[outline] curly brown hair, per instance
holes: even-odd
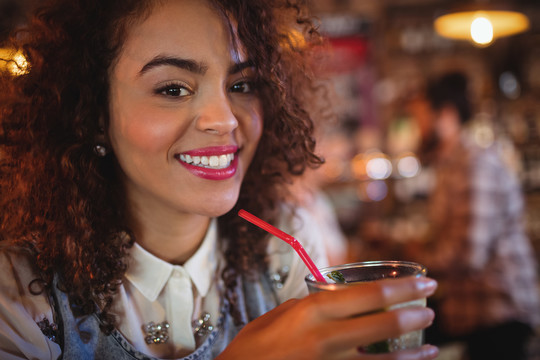
[[[83,316],[90,314],[99,306],[104,331],[109,332],[116,322],[108,311],[127,266],[127,256],[135,238],[128,225],[123,191],[116,173],[117,162],[112,154],[100,159],[92,151],[100,133],[99,118],[108,123],[108,72],[118,56],[129,27],[148,16],[157,0],[90,1],[84,0],[51,0],[36,10],[25,28],[12,37],[11,47],[22,50],[31,65],[28,74],[16,77],[5,73],[0,74],[0,88],[4,89],[0,102],[0,230],[0,239],[32,250],[44,284],[51,284],[54,274],[61,274],[61,284]],[[313,122],[306,108],[308,95],[316,92],[308,60],[310,50],[322,41],[306,11],[304,1],[268,0],[211,0],[230,23],[234,20],[240,42],[255,66],[264,107],[264,130],[255,157],[245,177],[238,202],[232,210],[218,219],[221,238],[229,240],[225,255],[227,264],[223,275],[231,302],[236,275],[264,271],[266,251],[265,233],[248,225],[235,214],[242,207],[270,222],[276,221],[280,203],[287,197],[287,184],[292,177],[323,162],[314,152]],[[291,33],[303,34],[301,41]]]

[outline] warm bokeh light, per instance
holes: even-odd
[[[351,164],[351,168],[353,176],[357,179],[362,180],[366,178],[367,177],[366,168],[366,162],[367,162],[365,154],[358,154],[352,159]]]
[[[493,26],[489,19],[485,17],[476,17],[472,22],[470,28],[471,37],[474,42],[480,45],[487,45],[493,41]]]
[[[437,33],[441,36],[452,39],[473,41],[477,44],[485,46],[490,44],[494,40],[498,38],[517,34],[528,30],[530,26],[530,22],[527,16],[519,12],[509,11],[481,10],[483,11],[465,11],[455,12],[443,15],[435,19],[434,26]]]
[[[382,156],[373,157],[367,161],[366,166],[366,172],[368,176],[372,179],[378,180],[387,179],[391,175],[392,171],[392,165],[389,159],[381,155]]]
[[[410,154],[406,154],[400,157],[397,162],[397,170],[400,176],[406,178],[410,178],[416,176],[420,171],[421,167],[419,159],[413,154],[411,152]]]
[[[29,70],[29,65],[24,55],[19,51],[13,49],[5,48],[0,48],[0,71],[7,71],[14,76],[25,75]]]
[[[299,31],[295,29],[291,29],[287,34],[288,35],[286,39],[282,44],[287,47],[300,48],[305,47],[306,43],[306,40],[303,34]]]
[[[351,169],[354,177],[359,180],[373,179],[374,180],[383,180],[388,178],[392,173],[392,163],[387,155],[378,151],[372,151],[358,154],[351,160]]]

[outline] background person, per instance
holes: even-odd
[[[406,257],[417,261],[428,267],[430,275],[441,283],[434,300],[437,316],[436,326],[427,330],[427,340],[437,343],[456,339],[465,341],[469,359],[524,359],[527,341],[539,319],[540,313],[537,285],[537,270],[532,248],[524,230],[523,199],[518,179],[504,164],[495,146],[484,148],[477,145],[466,129],[472,114],[466,75],[458,72],[446,73],[431,82],[427,88],[427,97],[434,113],[432,126],[437,142],[432,164],[436,175],[436,184],[429,199],[430,229],[426,238],[419,242],[406,245]]]

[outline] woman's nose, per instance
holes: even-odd
[[[238,120],[232,108],[229,99],[224,95],[220,95],[208,100],[201,107],[196,122],[196,127],[200,130],[208,133],[220,135],[226,134],[231,132],[238,127]]]

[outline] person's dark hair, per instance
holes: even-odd
[[[446,106],[453,106],[458,111],[460,122],[463,124],[470,120],[472,114],[468,91],[468,80],[465,74],[458,72],[451,72],[431,81],[428,85],[427,90],[427,97],[431,105],[434,110],[440,110]]]
[[[11,244],[31,249],[44,282],[50,285],[54,274],[60,274],[62,286],[83,316],[94,312],[96,304],[101,310],[102,329],[109,333],[116,321],[108,311],[127,266],[126,258],[135,237],[128,226],[123,193],[116,175],[117,164],[113,153],[99,158],[92,149],[103,130],[99,123],[108,124],[108,73],[119,53],[129,27],[144,19],[158,0],[89,1],[85,0],[50,0],[36,11],[28,25],[13,36],[12,47],[23,51],[30,65],[29,72],[23,76],[0,75],[0,178],[0,237]],[[264,128],[259,147],[243,183],[239,200],[234,209],[218,219],[221,236],[228,240],[226,255],[227,264],[223,275],[230,295],[238,275],[265,267],[266,233],[250,226],[236,215],[239,208],[243,208],[270,222],[276,222],[280,202],[286,198],[287,183],[292,176],[301,174],[305,168],[317,166],[323,161],[314,153],[313,122],[306,110],[306,94],[315,92],[307,60],[311,44],[319,44],[320,38],[306,12],[302,0],[212,0],[217,9],[237,23],[239,39],[258,71],[258,86],[264,105]],[[291,36],[291,24],[285,20],[293,20],[292,25],[305,36],[305,42]]]

